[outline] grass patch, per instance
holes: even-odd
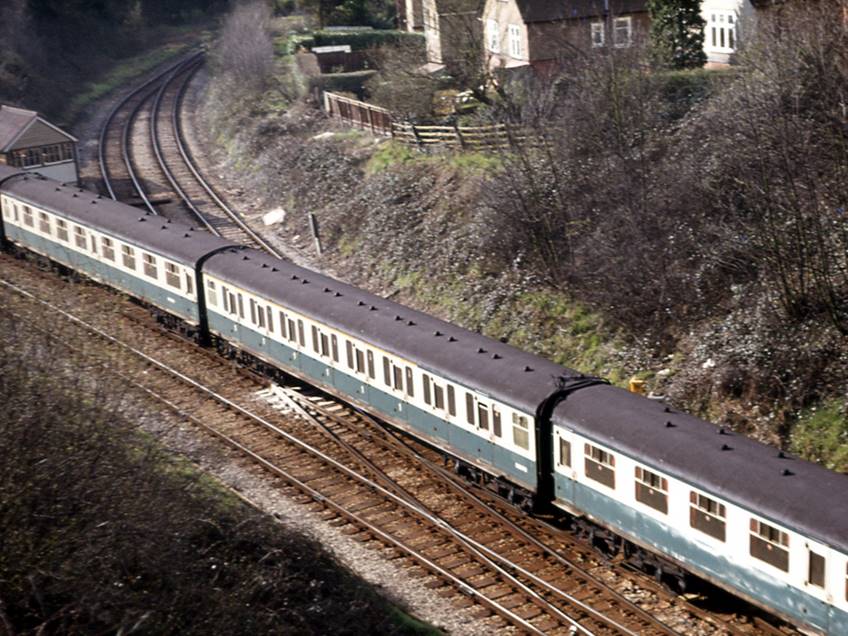
[[[86,84],[71,102],[66,112],[66,119],[71,122],[75,121],[88,106],[117,88],[123,86],[131,79],[147,72],[166,61],[186,52],[193,44],[179,43],[167,45],[131,58],[118,64],[96,82]]]
[[[500,158],[497,154],[477,151],[469,151],[465,152],[459,152],[451,155],[448,161],[450,165],[465,174],[472,175],[488,175],[499,171],[502,167],[502,162]]]
[[[368,161],[365,167],[365,171],[366,175],[378,174],[396,166],[412,162],[421,159],[421,155],[415,150],[404,144],[391,141],[381,145],[373,154]]]
[[[848,472],[848,404],[837,400],[833,400],[811,408],[801,413],[794,427],[790,438],[792,450],[804,458],[822,464],[831,469],[843,472]]]

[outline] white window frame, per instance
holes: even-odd
[[[486,22],[488,50],[493,53],[500,53],[500,34],[498,21],[490,18]]]
[[[705,32],[705,44],[708,51],[727,53],[732,53],[736,51],[738,47],[738,15],[733,11],[709,11],[707,25]]]
[[[508,34],[509,50],[510,56],[516,59],[522,59],[523,57],[521,30],[519,25],[513,24],[508,24]]]
[[[617,17],[613,18],[612,27],[612,38],[615,48],[626,48],[632,46],[632,35],[633,31],[632,26],[632,17],[628,16],[624,17]],[[618,35],[620,25],[626,25],[626,41],[620,41]]]
[[[591,29],[590,36],[592,48],[600,48],[605,46],[605,25],[603,21],[591,23]]]

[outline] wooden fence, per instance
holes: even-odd
[[[371,131],[375,134],[391,136],[396,140],[405,144],[414,145],[423,150],[441,147],[454,147],[460,149],[507,148],[517,144],[537,144],[540,140],[535,136],[531,135],[523,128],[501,124],[482,126],[450,126],[420,125],[403,122],[393,122],[391,112],[386,109],[329,92],[324,92],[324,109],[332,117],[354,126]]]
[[[324,109],[330,116],[341,120],[349,125],[368,130],[375,134],[392,136],[392,116],[389,110],[333,93],[324,91]]]

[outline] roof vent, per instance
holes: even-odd
[[[267,268],[269,267],[267,263],[262,263],[261,266],[263,268]]]
[[[525,366],[524,369],[525,372],[531,372],[534,370],[533,368],[529,366]]]
[[[101,194],[97,194],[97,199],[102,199],[102,195]],[[169,218],[168,223],[170,223],[171,222]]]
[[[326,287],[324,287],[323,290],[324,293],[329,293],[331,291],[330,288]]]
[[[162,230],[166,230],[167,228],[167,226],[166,225],[162,225],[160,229]]]
[[[445,334],[437,330],[433,332],[433,334],[435,337],[439,337]]]
[[[188,233],[184,233],[183,237],[185,238],[189,238],[191,236]]]
[[[717,431],[719,435],[729,435],[730,433],[723,427],[719,427],[718,431]]]
[[[414,321],[410,320],[408,322],[407,320],[407,325],[410,326],[414,326],[417,324]]]
[[[95,200],[94,198],[91,202],[92,205],[96,204],[97,202],[96,198]]]
[[[721,449],[723,451],[728,451],[732,450],[732,446],[731,448],[728,444],[722,444]]]
[[[666,428],[674,428],[678,426],[671,421],[666,421],[666,425],[665,423]]]
[[[478,347],[477,352],[478,354],[482,354],[487,352],[484,348],[480,347]]]
[[[189,232],[194,232],[195,230],[196,229],[192,226],[191,225],[188,229]]]
[[[147,220],[143,217],[139,217],[138,221],[140,222],[144,222]]]
[[[498,360],[502,358],[502,356],[496,353],[495,352],[492,356],[493,361],[494,360]]]
[[[334,294],[334,297],[340,297],[343,295],[339,292],[337,290]]]
[[[304,285],[309,284],[309,281],[305,278],[301,280],[301,284]]]
[[[291,280],[298,280],[299,278],[296,274],[292,274],[291,276]]]
[[[78,196],[78,194],[77,193],[73,193],[72,196],[73,198],[77,198]]]
[[[372,305],[369,308],[370,311],[377,311],[378,308],[376,306]]]
[[[455,342],[458,340],[453,336],[449,336],[448,341],[451,342]]]
[[[671,413],[671,411],[670,407],[666,406],[664,409],[664,412],[667,413]]]
[[[271,268],[272,272],[276,272],[279,271],[277,267],[273,267]]]
[[[397,321],[401,321],[403,320],[401,316],[399,315],[395,315],[394,320]]]
[[[250,260],[248,256],[247,255],[243,255],[242,258],[243,261],[247,261]]]
[[[790,470],[785,468],[785,469],[782,470],[782,475],[785,476],[791,476],[795,474]]]
[[[57,186],[55,189],[56,192],[61,191],[61,188]]]
[[[357,306],[363,306],[365,305],[364,301],[360,300],[357,301]]]

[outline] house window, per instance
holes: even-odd
[[[146,253],[142,253],[143,264],[143,268],[145,275],[151,278],[157,278],[157,270],[155,257],[153,255]]]
[[[593,22],[591,25],[591,44],[593,48],[603,47],[605,44],[605,27],[603,22]]]
[[[567,467],[571,467],[571,445],[569,441],[561,437],[559,439],[559,464]]]
[[[51,230],[50,222],[49,218],[47,214],[43,212],[39,212],[39,228],[43,233],[50,234]]]
[[[104,258],[111,261],[115,260],[114,244],[111,238],[103,237],[101,241],[102,247],[102,253]],[[64,221],[57,221],[57,235],[60,233],[59,226],[64,226]],[[65,228],[63,231],[65,235],[65,241],[67,238],[67,232]]]
[[[176,264],[166,261],[164,266],[166,283],[170,286],[179,289],[180,287],[180,282],[179,269]],[[209,290],[210,303],[215,304],[215,283],[212,281],[208,281],[206,286]]]
[[[518,447],[529,451],[529,430],[527,416],[512,413],[513,433],[513,443]]]
[[[585,444],[584,450],[585,458],[585,472],[587,477],[605,485],[611,488],[615,488],[615,459],[612,454],[593,445]]]
[[[710,14],[708,40],[709,48],[716,51],[727,52],[733,52],[736,48],[736,15],[732,12],[714,12]]]
[[[509,50],[511,57],[519,59],[522,57],[521,32],[519,25],[510,24],[508,28]]]
[[[750,554],[756,558],[772,565],[777,568],[788,572],[789,562],[789,535],[777,528],[755,519],[751,519],[750,530]]]
[[[615,18],[613,21],[613,42],[615,47],[620,48],[630,47],[632,40],[632,17],[624,17],[622,18]]]
[[[488,47],[490,52],[495,53],[500,53],[500,41],[499,26],[497,21],[492,19],[488,19],[486,25]]]
[[[122,258],[123,264],[126,268],[134,270],[135,268],[135,260],[134,249],[127,245],[122,245]]]
[[[667,515],[668,509],[668,483],[666,478],[662,477],[658,474],[641,467],[635,467],[635,494],[636,500],[661,512]]]
[[[711,498],[691,490],[690,495],[690,526],[720,541],[725,541],[725,529],[726,509],[724,505]]]

